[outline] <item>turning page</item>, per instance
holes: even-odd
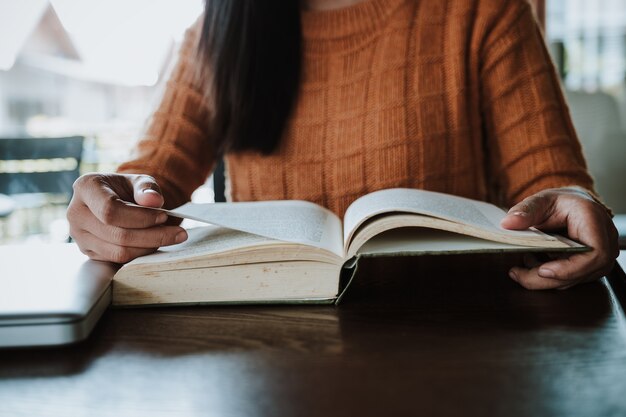
[[[165,210],[168,214],[177,217],[190,219],[283,241],[298,243],[327,250],[343,258],[342,230],[341,221],[334,213],[316,204],[303,201],[281,201],[199,204],[189,203],[169,211]]]
[[[236,230],[214,226],[196,227],[188,230],[188,240],[179,244],[173,245],[160,248],[157,252],[139,257],[128,263],[128,265],[136,265],[158,263],[170,263],[200,256],[216,254],[230,250],[262,245],[266,245],[280,242],[261,236],[247,233]]]

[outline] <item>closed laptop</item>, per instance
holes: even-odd
[[[89,260],[74,244],[32,244],[0,246],[0,347],[37,346],[59,345],[76,342],[84,339],[88,336],[102,314],[110,304],[111,298],[110,284],[116,268],[111,264]]]

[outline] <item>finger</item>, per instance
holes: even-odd
[[[91,259],[95,260],[113,262],[122,264],[131,261],[132,259],[152,253],[157,249],[153,248],[142,248],[126,247],[112,244],[101,240],[87,231],[82,230],[76,236],[80,250]]]
[[[552,214],[554,208],[555,198],[552,194],[546,193],[542,194],[541,193],[528,197],[521,202],[513,206],[502,220],[501,225],[504,229],[521,230],[544,223]]]
[[[132,202],[133,190],[132,179],[139,176],[123,175],[112,175],[86,174],[78,179],[74,185],[74,196],[70,205],[74,211],[79,211],[80,206],[85,206],[103,223],[129,228],[144,228],[164,223],[167,219],[167,215],[161,212],[129,206],[124,200]]]
[[[537,274],[542,277],[562,281],[571,282],[580,280],[584,280],[589,277],[602,276],[609,272],[613,266],[613,262],[605,256],[598,253],[595,249],[594,251],[573,255],[566,259],[552,261],[545,263],[538,268]]]
[[[574,239],[594,249],[587,252],[574,254],[566,258],[545,263],[539,269],[538,273],[543,277],[569,281],[581,279],[603,268],[607,268],[612,263],[614,251],[605,223],[594,211],[586,211],[570,214],[568,222],[568,234]]]
[[[585,276],[583,276],[573,281],[562,281],[567,284],[557,289],[561,290],[567,289],[579,284],[589,282],[595,281],[601,278],[606,275],[604,268],[595,271]]]
[[[145,208],[130,206],[120,199],[113,190],[103,187],[99,187],[92,190],[90,196],[83,202],[101,223],[127,228],[145,228],[164,223],[167,219],[167,214],[156,210],[152,210]]]
[[[159,225],[141,229],[139,228],[124,228],[105,224],[99,221],[91,211],[83,206],[82,212],[74,213],[75,209],[71,207],[67,210],[73,212],[67,216],[72,218],[70,225],[70,234],[75,238],[75,231],[85,230],[96,236],[101,240],[114,244],[124,246],[144,248],[155,248],[180,243],[186,240],[188,236],[186,230],[177,226],[167,226]]]
[[[132,179],[133,184],[134,200],[137,204],[142,206],[159,208],[163,206],[164,200],[162,193],[155,179],[146,175],[138,175]]]
[[[186,240],[188,236],[186,230],[177,226],[156,226],[140,229],[130,229],[98,223],[88,231],[100,239],[116,245],[141,248],[156,248],[181,243]]]
[[[513,267],[509,272],[509,277],[516,282],[525,288],[531,290],[540,290],[564,288],[564,287],[573,285],[568,281],[562,281],[543,277],[538,274],[538,267],[528,269],[519,267]]]

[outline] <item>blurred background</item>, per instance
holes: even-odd
[[[0,0],[0,194],[0,242],[65,241],[68,237],[65,209],[71,193],[71,185],[78,174],[94,171],[113,171],[122,162],[128,159],[150,113],[157,104],[185,31],[202,14],[203,0],[30,0],[26,1]]]
[[[151,111],[156,105],[186,28],[193,23],[202,11],[202,0],[0,0],[0,243],[39,241],[67,241],[68,233],[65,212],[73,181],[79,174],[92,171],[111,171],[129,157]],[[626,0],[535,0],[539,19],[544,21],[546,37],[555,63],[561,76],[572,114],[599,192],[616,213],[626,212]],[[195,200],[212,201],[212,191],[208,185],[194,195]]]

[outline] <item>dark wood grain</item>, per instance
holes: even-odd
[[[529,292],[509,280],[505,270],[516,259],[460,256],[425,260],[407,258],[367,260],[342,306],[209,307],[111,310],[105,315],[90,339],[83,344],[57,349],[17,350],[0,351],[0,415],[152,416],[205,415],[226,416],[474,416],[623,416],[626,412],[626,330],[623,314],[605,280],[564,291]]]

